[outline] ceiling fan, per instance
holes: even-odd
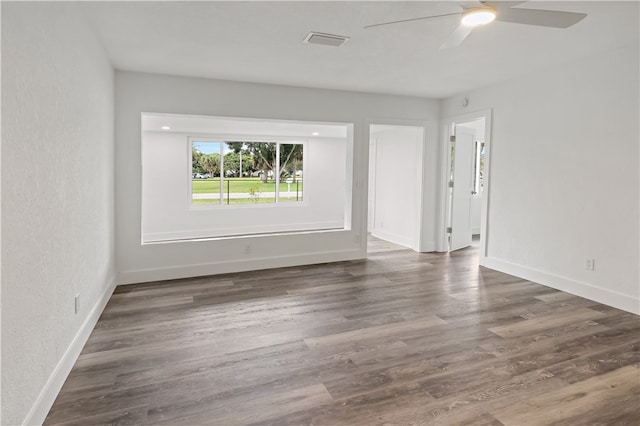
[[[463,10],[458,12],[399,20],[369,25],[363,28],[370,28],[413,21],[431,19],[457,15],[461,15],[461,22],[455,31],[451,33],[442,45],[441,49],[457,47],[464,41],[475,28],[489,23],[493,21],[498,21],[546,27],[561,28],[567,28],[579,22],[588,15],[582,13],[516,8],[512,7],[526,2],[524,1],[466,1],[458,3]]]

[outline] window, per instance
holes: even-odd
[[[279,170],[278,175],[280,178],[278,186],[278,202],[294,202],[303,200],[303,144],[296,144],[284,143],[279,145],[278,149],[279,153]]]
[[[485,143],[478,140],[476,140],[474,146],[474,164],[473,185],[472,189],[474,194],[478,194],[483,190],[484,170],[484,165]]]
[[[191,152],[191,202],[193,206],[253,204],[270,204],[303,202],[304,198],[303,184],[304,158],[304,146],[303,142],[251,141],[227,141],[196,138],[190,138]]]

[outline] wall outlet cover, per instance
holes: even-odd
[[[586,259],[585,264],[585,269],[588,270],[593,271],[595,268],[595,259]]]

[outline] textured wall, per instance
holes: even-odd
[[[2,278],[2,425],[19,424],[23,421],[91,309],[109,286],[114,274],[113,235],[113,70],[103,50],[72,4],[62,3],[2,3]],[[74,296],[78,292],[81,296],[80,313],[74,315]]]

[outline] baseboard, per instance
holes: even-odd
[[[223,274],[275,268],[297,266],[331,262],[346,261],[366,258],[366,252],[360,249],[346,249],[340,250],[297,255],[263,257],[237,261],[238,260],[211,263],[186,265],[140,270],[126,271],[118,273],[117,284],[122,285],[202,276]]]
[[[42,425],[70,372],[110,298],[115,288],[115,277],[112,276],[107,280],[108,284],[105,291],[90,311],[71,343],[56,366],[22,424],[26,425]]]
[[[628,295],[575,280],[558,275],[549,273],[495,258],[486,257],[481,260],[482,266],[502,272],[572,294],[629,312],[640,315],[640,300]]]

